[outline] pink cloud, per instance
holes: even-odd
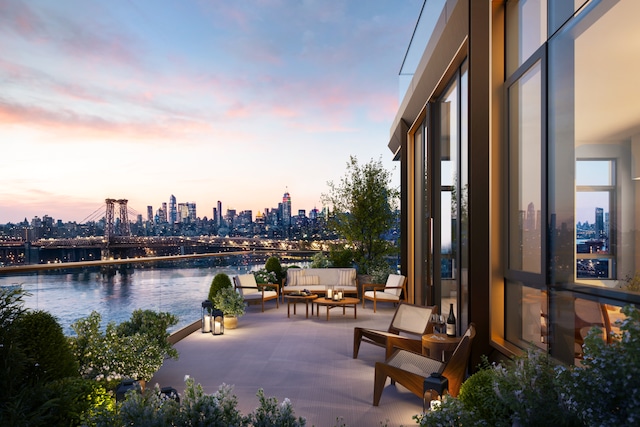
[[[40,36],[42,32],[43,23],[39,18],[26,3],[9,0],[0,0],[0,26],[13,31],[18,34],[26,38],[32,38]]]
[[[149,140],[169,140],[185,135],[206,133],[211,131],[211,125],[207,123],[178,117],[167,117],[157,118],[152,122],[117,121],[109,120],[93,115],[81,114],[68,110],[52,111],[37,107],[12,104],[0,101],[0,124],[15,124],[41,128],[61,134],[68,138],[85,138],[115,140],[128,138],[140,141]]]

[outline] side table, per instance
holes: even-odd
[[[318,298],[318,294],[303,295],[287,294],[283,296],[287,302],[287,317],[290,318],[290,307],[292,303],[294,307],[294,316],[296,313],[296,306],[298,302],[304,302],[306,307],[306,318],[310,317],[309,316],[309,302],[311,302],[312,312],[312,316],[314,311],[313,304],[313,300]]]
[[[445,334],[437,333],[422,335],[422,351],[423,355],[445,362],[447,362],[453,352],[463,337],[450,337]]]

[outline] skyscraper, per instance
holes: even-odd
[[[169,213],[168,211],[169,217],[169,224],[173,224],[177,222],[177,214],[176,197],[173,195],[170,196],[169,207]]]
[[[283,228],[288,229],[291,223],[291,198],[289,193],[285,192],[283,196],[282,203],[282,224]]]
[[[604,209],[596,206],[595,211],[595,238],[598,239],[602,238],[605,233],[603,232],[605,231],[604,226]]]

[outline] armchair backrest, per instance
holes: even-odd
[[[423,335],[433,331],[433,326],[430,322],[431,315],[438,312],[438,306],[422,306],[406,303],[400,303],[397,307],[389,328],[389,332],[398,333],[403,332],[418,335]]]
[[[247,273],[249,274],[244,274],[235,276],[234,279],[235,285],[242,296],[261,292],[258,288],[257,283],[255,277],[252,273]]]
[[[449,394],[457,398],[462,383],[464,380],[468,365],[472,341],[476,334],[475,325],[471,323],[453,353],[446,365],[442,373],[449,380]]]
[[[399,297],[403,289],[405,280],[405,276],[401,275],[394,274],[390,274],[385,285],[385,292],[393,294]]]

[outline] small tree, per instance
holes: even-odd
[[[272,257],[268,258],[265,264],[265,270],[268,272],[272,272],[276,274],[277,283],[281,284],[283,279],[284,279],[283,274],[283,270],[279,259],[274,256],[270,256]]]
[[[212,280],[209,291],[208,298],[209,301],[213,302],[216,294],[223,288],[232,288],[233,286],[230,278],[227,274],[223,273],[217,273]]]
[[[356,157],[351,156],[347,166],[347,172],[338,185],[328,181],[329,193],[322,196],[323,201],[332,206],[333,210],[328,226],[346,240],[348,245],[354,252],[354,261],[360,274],[368,274],[370,267],[378,266],[385,262],[385,256],[394,252],[395,248],[393,244],[385,239],[385,234],[391,230],[396,221],[396,209],[399,191],[391,186],[391,174],[383,166],[381,160],[376,161],[372,160],[361,166]]]

